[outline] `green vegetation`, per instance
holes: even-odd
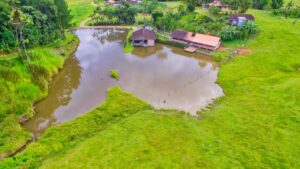
[[[115,69],[111,69],[110,72],[110,76],[115,79],[118,80],[119,78],[119,71]]]
[[[128,3],[124,1],[122,1],[122,5],[116,6],[118,7],[112,6],[99,7],[95,10],[94,14],[95,13],[93,17],[94,21],[93,23],[96,25],[106,25],[125,24],[134,24],[135,22],[135,17],[137,13],[137,9],[135,5],[131,5]]]
[[[210,110],[201,113],[202,118],[198,119],[185,114],[174,111],[163,111],[155,110],[149,105],[126,93],[122,92],[117,87],[109,90],[107,100],[98,108],[72,121],[50,128],[40,140],[32,144],[22,153],[12,158],[7,159],[0,163],[0,168],[130,168],[280,168],[297,168],[300,164],[299,154],[300,138],[299,126],[300,116],[300,76],[299,72],[300,60],[298,54],[300,50],[299,42],[300,24],[292,24],[292,19],[282,19],[275,17],[264,11],[250,10],[255,15],[257,24],[261,27],[261,32],[256,38],[247,41],[247,47],[253,51],[242,57],[235,57],[229,62],[221,66],[218,83],[224,88],[225,96],[218,100]]]
[[[63,66],[64,58],[72,53],[77,48],[78,40],[74,34],[67,34],[65,41],[57,41],[49,46],[36,48],[29,50],[28,54],[30,58],[30,63],[26,62],[24,57],[16,54],[12,54],[12,57],[7,59],[0,59],[0,134],[0,159],[12,153],[24,145],[30,138],[29,133],[22,128],[19,123],[33,116],[32,104],[46,96],[48,83],[53,75]]]
[[[210,110],[200,112],[201,119],[196,118],[174,110],[156,110],[150,105],[116,87],[108,90],[107,99],[102,105],[74,120],[49,128],[39,140],[31,144],[21,153],[11,158],[7,158],[0,162],[0,169],[25,168],[298,168],[300,164],[300,98],[300,45],[300,24],[295,19],[281,17],[277,17],[266,11],[249,10],[254,16],[261,32],[255,37],[246,41],[236,40],[225,42],[226,46],[237,46],[244,42],[251,52],[243,56],[237,56],[233,58],[229,51],[220,51],[215,54],[214,59],[222,63],[219,72],[218,82],[223,88],[225,96],[217,100]],[[31,30],[33,24],[28,22],[26,37],[22,43],[32,47],[43,44],[47,46],[33,48],[28,51],[30,62],[27,62],[25,55],[13,53],[0,58],[0,159],[7,156],[25,144],[30,138],[30,134],[22,129],[19,123],[33,116],[32,104],[46,96],[48,83],[51,78],[62,66],[65,58],[71,54],[76,48],[78,41],[75,35],[67,34],[65,40],[60,40],[64,33],[67,20],[62,20],[53,28],[54,22],[48,22],[44,33],[48,33],[49,37],[42,33],[35,37]],[[211,17],[204,12],[200,14],[195,13],[187,6],[179,6],[180,2],[167,2],[163,4],[176,4],[176,11],[169,10],[156,18],[152,16],[157,27],[161,30],[171,30],[175,28],[184,28],[192,31],[217,33],[223,26],[223,22],[215,22],[220,16]],[[77,0],[68,0],[73,17],[72,23],[77,25],[83,20],[90,16],[95,8],[91,1]],[[0,27],[0,52],[10,51],[19,43],[14,39],[11,25],[3,24]],[[275,8],[282,11],[280,0],[265,1],[253,0],[252,7],[263,9]],[[10,9],[9,1],[0,1],[0,23],[9,23]],[[232,7],[244,12],[248,7],[250,3],[236,4],[235,0],[226,0]],[[125,52],[129,52],[134,48],[129,41],[133,30],[129,30],[126,40]],[[121,17],[123,23],[134,23],[135,14]],[[166,38],[159,36],[158,41],[164,43],[184,47],[182,44],[171,42]],[[49,10],[49,17],[54,5],[47,1],[42,1],[41,5]],[[224,36],[230,40],[238,38],[227,29]],[[28,9],[24,5],[18,13],[23,17],[27,10],[32,10],[37,13],[36,9]],[[117,79],[119,75],[118,70],[111,70],[111,76]],[[155,9],[150,5],[146,8],[152,13]],[[198,0],[194,1],[186,0],[189,4],[202,1]],[[204,30],[196,25],[205,25]],[[52,34],[50,27],[57,31]],[[211,24],[206,25],[206,18]],[[158,27],[164,23],[169,25]],[[61,17],[67,13],[60,13]],[[12,15],[18,16],[16,12]],[[281,13],[277,15],[287,15]]]
[[[0,53],[7,53],[12,51],[17,48],[24,50],[24,54],[26,54],[26,47],[32,47],[42,45],[47,45],[55,40],[60,38],[64,39],[65,29],[69,27],[69,22],[71,19],[66,2],[64,0],[42,1],[38,2],[32,1],[18,1],[2,0],[0,3],[0,12],[1,10],[0,19],[1,23],[0,28]]]
[[[293,1],[288,2],[285,6],[284,6],[278,9],[276,9],[272,11],[274,15],[278,15],[286,17],[299,18],[300,18],[300,6],[296,4],[295,5]]]
[[[133,29],[129,29],[126,37],[125,46],[123,50],[123,52],[128,53],[132,52],[134,48],[134,47],[131,41],[131,37],[133,33]]]
[[[188,46],[187,44],[182,43],[174,41],[170,41],[169,38],[163,37],[158,35],[156,41],[159,43],[165,44],[178,47],[180,48],[184,48]]]
[[[40,138],[38,142],[32,143],[25,151],[18,155],[13,158],[8,159],[1,163],[0,164],[0,169],[9,169],[18,167],[19,168],[37,168],[48,158],[58,156],[62,156],[69,150],[73,148],[87,139],[96,135],[100,132],[100,133],[105,130],[110,126],[119,122],[121,122],[142,110],[153,110],[152,106],[134,97],[127,93],[123,92],[117,87],[116,87],[109,90],[108,92],[106,101],[99,107],[84,115],[75,120],[50,128],[52,129],[47,130],[43,137]]]
[[[78,27],[80,23],[81,22],[93,14],[93,13],[97,6],[93,5],[93,0],[67,0],[69,7],[70,11],[71,9],[71,14],[73,17],[71,24],[75,26],[76,27]]]

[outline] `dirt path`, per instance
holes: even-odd
[[[80,23],[80,28],[85,27],[86,24],[90,19],[91,21],[91,17],[89,17],[87,18]],[[97,7],[98,5],[93,2],[95,1],[92,1],[91,4],[92,6]]]

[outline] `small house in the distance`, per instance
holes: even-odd
[[[154,46],[155,44],[156,37],[156,33],[152,29],[144,27],[145,28],[142,28],[133,32],[131,39],[133,45],[136,46],[144,46],[142,47]]]
[[[254,16],[250,14],[232,14],[228,15],[229,20],[229,24],[233,26],[240,26],[244,23],[249,21],[253,22],[254,20]]]
[[[213,2],[208,4],[209,7],[216,7],[220,9],[220,10],[225,12],[229,10],[229,9],[228,5],[224,4],[222,4],[220,0],[214,0]]]

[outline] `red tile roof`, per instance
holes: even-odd
[[[219,46],[221,38],[219,37],[202,34],[189,32],[178,30],[174,30],[172,34],[172,38],[182,40],[189,42],[196,43],[204,45],[206,45],[210,46],[215,47]]]

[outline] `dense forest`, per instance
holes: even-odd
[[[34,46],[43,45],[47,44],[59,38],[64,38],[64,32],[65,28],[70,27],[69,23],[72,18],[68,9],[67,3],[63,0],[2,0],[0,3],[0,23],[1,21],[0,30],[0,53],[9,52],[19,47],[19,46],[23,48],[26,46],[30,47]]]

